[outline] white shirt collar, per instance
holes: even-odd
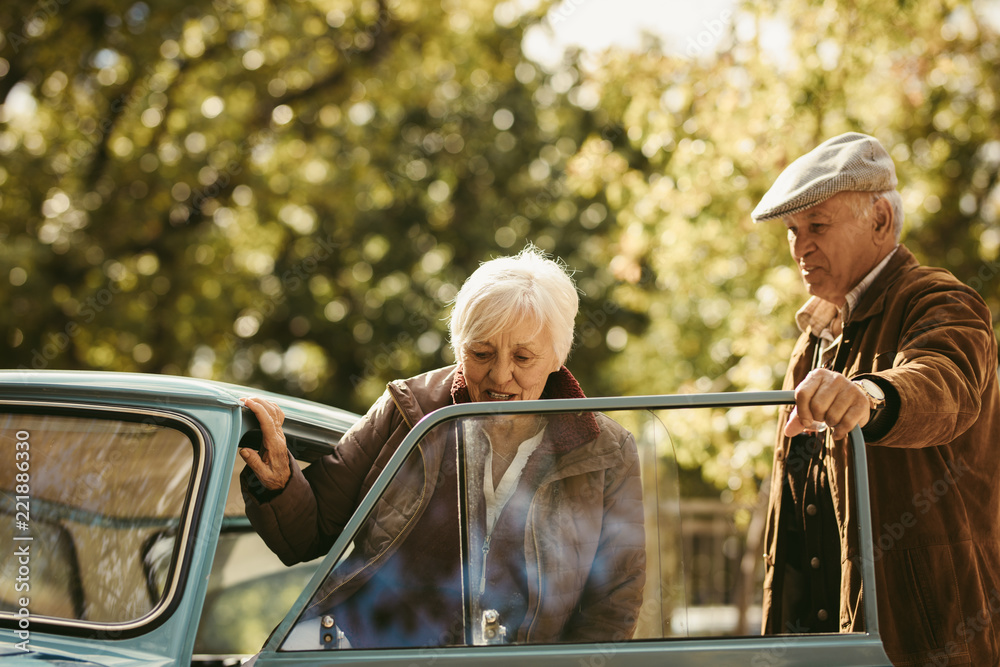
[[[503,475],[498,485],[494,489],[493,476],[493,454],[492,445],[487,452],[483,483],[486,511],[486,531],[487,535],[491,533],[500,514],[514,493],[528,459],[541,443],[545,429],[543,428],[533,436],[520,444],[515,455]]]

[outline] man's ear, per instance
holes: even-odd
[[[892,234],[893,230],[894,216],[894,211],[888,200],[882,197],[874,202],[872,214],[872,218],[874,226],[874,231],[879,235],[888,234]]]

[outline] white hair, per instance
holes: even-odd
[[[850,198],[849,205],[854,216],[859,219],[865,218],[870,214],[875,203],[880,199],[886,199],[893,211],[893,231],[896,242],[900,239],[904,217],[902,197],[896,189],[876,193],[860,192],[854,192],[858,196]]]
[[[461,348],[469,343],[488,340],[497,334],[526,322],[536,324],[538,333],[545,329],[551,337],[555,354],[561,364],[565,362],[573,343],[574,325],[579,306],[579,296],[574,283],[564,263],[551,259],[534,245],[530,244],[516,256],[498,258],[485,262],[466,280],[454,300],[449,322],[451,346],[457,357]]]

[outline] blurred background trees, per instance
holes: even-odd
[[[213,0],[4,2],[0,12],[0,293],[5,310],[0,367],[102,369],[190,375],[245,383],[364,412],[388,381],[449,363],[443,308],[478,262],[536,243],[574,267],[582,294],[578,342],[569,364],[590,395],[778,388],[795,334],[792,316],[805,294],[790,263],[781,224],[754,226],[748,214],[785,164],[829,136],[852,129],[877,135],[896,159],[907,216],[903,239],[922,261],[946,267],[981,293],[1000,314],[1000,129],[996,123],[1000,76],[995,4],[940,0],[866,0],[859,2],[781,0],[732,6],[679,49],[650,36],[643,51],[569,52],[556,64],[533,61],[524,48],[526,35],[545,29],[567,7],[481,0]],[[769,460],[766,438],[720,438],[718,445],[677,452],[681,462],[704,464],[710,485],[753,494]]]

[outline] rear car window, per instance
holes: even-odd
[[[119,413],[45,414],[0,412],[0,460],[7,462],[0,470],[0,541],[22,551],[24,558],[2,559],[0,578],[15,585],[0,588],[0,612],[17,613],[22,602],[29,600],[31,616],[106,624],[129,623],[145,617],[166,601],[177,582],[179,549],[174,538],[167,553],[157,546],[183,532],[190,513],[189,497],[202,448],[196,446],[188,429],[163,418]],[[164,581],[154,581],[159,571]]]

